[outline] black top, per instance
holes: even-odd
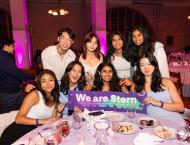
[[[5,93],[15,93],[20,91],[20,87],[23,82],[31,80],[34,80],[34,77],[28,74],[27,74],[21,70],[17,68],[17,67],[13,59],[11,54],[3,50],[0,50],[0,92],[1,94]]]

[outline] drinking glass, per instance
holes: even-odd
[[[82,118],[80,114],[76,112],[75,111],[72,115],[72,126],[76,131],[77,135],[78,134],[78,130],[82,127]]]
[[[97,138],[96,145],[108,145],[107,137],[108,135],[109,123],[106,121],[102,121],[100,122],[96,122],[94,125],[95,130],[96,128],[96,136]]]
[[[63,137],[64,137],[65,141],[64,139],[65,143],[66,145],[66,140],[67,142],[66,138],[69,134],[70,130],[70,128],[69,124],[67,120],[62,120],[64,121],[60,121],[58,127],[61,132]]]
[[[134,117],[135,119],[136,113],[136,109],[134,108],[128,108],[127,112],[127,116],[130,120],[130,122],[133,122]]]

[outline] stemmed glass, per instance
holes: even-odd
[[[65,145],[66,143],[66,138],[69,134],[70,130],[70,128],[69,124],[67,120],[63,120],[65,121],[60,121],[58,127],[62,134],[62,135],[65,139]]]
[[[76,131],[77,135],[78,134],[78,130],[82,127],[82,118],[80,114],[76,112],[75,111],[72,115],[72,126]]]
[[[180,120],[177,125],[176,136],[179,141],[179,145],[181,145],[183,140],[184,141],[187,139],[188,135],[188,130],[186,130],[190,127],[186,126],[188,125],[182,122]]]

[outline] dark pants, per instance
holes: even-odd
[[[11,111],[14,110],[18,110],[20,107],[24,98],[24,94],[23,91],[20,91],[16,93],[12,93],[0,94],[0,114],[2,113],[6,113]]]
[[[0,145],[10,145],[20,138],[21,137],[32,130],[36,128],[36,126],[32,125],[27,125],[17,124],[14,122],[6,128],[2,134],[0,138]]]

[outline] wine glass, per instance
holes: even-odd
[[[185,123],[179,121],[177,125],[176,136],[177,140],[179,141],[179,145],[181,145],[183,141],[185,141],[186,140],[188,136],[188,132],[187,128],[188,128],[187,124],[183,124]]]
[[[135,119],[136,113],[136,109],[134,108],[128,108],[127,113],[127,115],[130,120],[130,122],[133,122],[134,117]]]
[[[66,143],[66,138],[69,134],[70,130],[70,127],[68,121],[64,120],[65,121],[60,121],[58,127],[62,134],[62,135],[65,139],[65,145]]]
[[[78,134],[78,130],[82,127],[82,118],[80,114],[76,112],[75,111],[72,115],[72,126],[76,131],[77,135]]]

